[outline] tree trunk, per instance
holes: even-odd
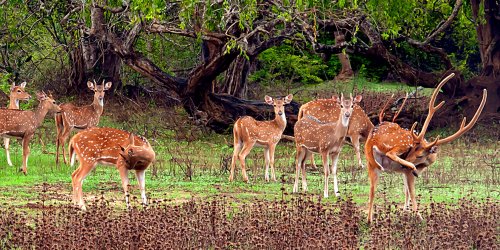
[[[74,50],[73,55],[73,70],[72,77],[74,89],[77,92],[87,91],[87,81],[95,81],[100,84],[104,81],[111,81],[113,84],[108,93],[113,94],[116,89],[121,87],[122,83],[120,78],[121,60],[119,56],[112,51],[113,46],[106,41],[102,41],[97,37],[95,35],[97,31],[105,26],[105,22],[103,10],[98,8],[91,8],[91,17],[92,19],[90,32],[82,31],[81,34],[80,43]]]
[[[258,120],[269,120],[274,119],[274,111],[272,106],[267,104],[263,101],[245,100],[226,94],[209,94],[203,105],[203,112],[207,113],[209,118],[207,125],[208,126],[215,131],[219,133],[230,132],[227,130],[239,117],[246,116],[251,116]],[[294,125],[297,120],[297,116],[300,106],[297,102],[292,101],[290,104],[285,106],[285,110],[287,121],[287,125],[285,130],[285,134],[293,134],[293,129]]]
[[[340,72],[335,78],[336,81],[343,81],[351,79],[354,75],[350,62],[349,57],[346,52],[342,52],[337,55],[341,64],[342,67]],[[340,32],[336,31],[335,33],[334,31],[335,40],[335,44],[338,45],[345,43],[345,35]]]
[[[255,66],[253,57],[250,57],[248,61],[244,56],[238,55],[236,59],[230,66],[225,75],[225,77],[220,93],[224,93],[240,98],[247,99],[247,80],[248,76]]]
[[[476,30],[478,38],[482,65],[482,76],[497,78],[500,78],[500,21],[499,2],[494,0],[471,0],[471,5],[474,19],[476,20],[477,25]],[[483,13],[479,13],[481,1],[484,3],[484,20],[480,18]]]

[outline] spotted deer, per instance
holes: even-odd
[[[130,209],[130,205],[128,187],[129,183],[128,174],[128,170],[135,170],[136,177],[138,181],[141,192],[142,205],[147,206],[147,199],[145,191],[145,172],[149,165],[155,161],[155,153],[147,139],[138,136],[126,131],[112,128],[107,128],[94,127],[81,131],[71,138],[69,145],[69,152],[71,156],[71,166],[73,166],[77,158],[79,162],[79,166],[72,174],[73,198],[73,204],[86,211],[86,207],[83,198],[82,184],[87,175],[94,169],[97,164],[114,165],[119,171],[125,196],[127,208]]]
[[[352,115],[350,119],[347,135],[355,149],[358,162],[358,166],[363,167],[360,151],[360,141],[365,141],[374,126],[362,108],[356,103],[353,108]],[[299,120],[308,115],[312,116],[323,122],[334,122],[338,120],[340,113],[340,107],[337,96],[333,96],[331,99],[318,99],[305,104],[300,107],[298,115],[298,120]],[[312,165],[316,168],[313,154],[311,153],[310,158]]]
[[[269,182],[269,166],[271,166],[271,177],[274,182],[276,179],[274,165],[274,157],[275,149],[287,124],[286,119],[284,105],[288,104],[292,101],[293,95],[291,94],[282,99],[273,99],[272,97],[265,95],[266,104],[273,105],[276,119],[268,121],[258,121],[249,116],[245,116],[237,120],[233,128],[234,144],[234,148],[231,165],[231,170],[229,178],[229,181],[233,181],[236,160],[239,160],[244,181],[248,183],[248,178],[245,167],[245,159],[255,145],[264,147],[264,152],[266,168],[265,173],[265,180]]]
[[[13,83],[10,89],[8,110],[9,109],[18,109],[20,108],[19,103],[21,101],[27,101],[32,97],[25,90],[26,84],[28,83],[24,82],[17,86]],[[13,165],[10,158],[9,146],[10,144],[10,138],[6,137],[8,138],[4,138],[4,149],[5,147],[7,161],[9,166]]]
[[[417,209],[417,203],[415,197],[415,179],[420,173],[424,171],[437,160],[438,146],[453,141],[472,128],[478,119],[486,102],[488,92],[484,89],[482,100],[478,109],[470,122],[466,125],[466,118],[463,119],[459,130],[452,135],[440,140],[439,136],[429,143],[424,137],[430,122],[436,111],[443,106],[444,100],[434,107],[438,92],[444,84],[455,75],[451,74],[440,82],[434,91],[430,99],[428,114],[419,134],[415,134],[416,121],[410,130],[401,128],[397,123],[391,122],[382,122],[373,129],[365,144],[365,154],[368,164],[368,174],[370,182],[369,204],[368,215],[368,222],[372,222],[373,218],[373,213],[374,197],[377,183],[381,172],[396,173],[402,173],[404,182],[405,202],[404,207],[406,211],[412,201],[412,210],[418,214]]]
[[[94,95],[92,104],[86,106],[78,107],[71,103],[64,103],[60,105],[62,112],[54,117],[57,130],[56,147],[56,164],[59,164],[59,148],[62,147],[62,152],[64,163],[67,164],[65,148],[65,144],[72,130],[75,129],[81,130],[92,127],[97,126],[98,123],[103,112],[104,99],[105,91],[111,88],[112,83],[108,81],[105,85],[103,79],[102,85],[97,85],[97,83],[88,81],[87,85],[90,90],[94,91]]]
[[[40,103],[34,111],[28,110],[0,109],[0,135],[5,138],[17,138],[22,139],[23,153],[23,161],[21,169],[25,175],[27,173],[27,163],[30,152],[29,143],[33,136],[35,131],[41,124],[44,118],[48,112],[59,112],[61,111],[60,107],[56,104],[55,100],[48,96],[43,91],[36,94]]]
[[[304,116],[295,124],[294,131],[296,147],[296,171],[293,192],[298,192],[298,184],[299,174],[302,170],[302,187],[303,191],[307,191],[305,160],[313,153],[319,153],[322,157],[324,172],[324,196],[326,199],[329,195],[328,185],[330,172],[329,165],[329,157],[331,156],[333,162],[331,171],[334,179],[334,191],[336,196],[339,196],[337,180],[337,163],[338,157],[347,135],[349,125],[353,110],[354,104],[359,103],[363,97],[358,95],[353,99],[351,94],[350,99],[344,99],[343,94],[340,99],[333,97],[340,107],[340,113],[335,122],[323,122],[316,118],[309,115]]]

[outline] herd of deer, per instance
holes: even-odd
[[[375,127],[358,103],[363,99],[359,95],[354,98],[345,99],[343,95],[339,98],[335,96],[330,99],[320,99],[312,101],[301,106],[294,129],[296,149],[296,168],[293,192],[298,192],[298,185],[299,175],[302,171],[302,190],[307,191],[305,160],[309,158],[314,165],[313,153],[321,155],[323,164],[324,180],[324,197],[328,197],[328,191],[329,175],[333,173],[334,195],[339,196],[337,180],[337,160],[346,137],[349,137],[355,149],[359,166],[363,167],[360,152],[360,140],[366,140],[364,149],[370,183],[368,218],[369,223],[373,220],[373,205],[375,191],[379,176],[382,172],[401,173],[404,177],[404,188],[405,198],[404,209],[408,210],[411,202],[413,211],[418,213],[415,195],[415,177],[437,160],[437,146],[453,141],[472,128],[478,119],[486,102],[487,91],[483,89],[483,96],[480,105],[471,121],[466,126],[466,118],[464,118],[458,131],[452,135],[443,139],[436,138],[430,142],[424,137],[430,122],[435,112],[444,105],[444,101],[435,106],[436,98],[441,88],[455,74],[451,74],[440,82],[430,98],[428,114],[420,132],[415,133],[416,121],[410,130],[403,128],[394,121],[404,105],[406,98],[391,122],[383,121],[384,114],[388,101],[379,114],[379,124]],[[236,161],[239,160],[244,181],[249,181],[245,169],[245,159],[255,144],[264,147],[265,162],[266,166],[265,179],[269,181],[268,170],[271,165],[272,180],[276,180],[274,170],[274,151],[281,137],[286,125],[284,105],[290,103],[293,95],[289,95],[282,99],[274,99],[268,96],[264,97],[267,104],[274,105],[275,119],[270,121],[259,121],[247,116],[238,119],[233,127],[234,143],[234,149],[229,180],[233,180]],[[330,170],[330,159],[333,163]]]
[[[55,113],[55,121],[57,130],[56,151],[56,164],[59,164],[59,147],[62,146],[63,160],[67,163],[65,150],[64,146],[72,129],[83,130],[74,136],[69,143],[69,151],[71,159],[71,167],[77,158],[81,165],[72,173],[73,203],[82,209],[86,209],[83,199],[82,188],[83,181],[88,174],[98,163],[102,164],[115,165],[119,170],[126,198],[127,207],[130,207],[128,189],[128,170],[135,170],[141,191],[142,203],[147,204],[145,192],[145,170],[155,159],[155,153],[147,140],[129,132],[117,129],[96,127],[103,112],[104,94],[111,86],[111,82],[99,84],[90,81],[86,84],[90,90],[94,91],[94,96],[92,104],[86,106],[78,107],[70,103],[57,105],[53,97],[42,92],[36,94],[39,104],[34,111],[19,109],[19,101],[29,100],[31,96],[25,91],[26,81],[16,87],[14,83],[10,89],[10,103],[7,109],[0,109],[0,134],[4,139],[7,162],[12,167],[9,150],[9,138],[16,138],[21,140],[23,149],[22,172],[27,175],[27,164],[30,151],[29,144],[36,130],[42,123],[46,115],[50,112]]]
[[[299,175],[302,171],[302,190],[307,191],[305,160],[310,158],[314,165],[313,153],[320,154],[322,158],[324,177],[324,197],[328,197],[329,174],[333,174],[335,196],[339,196],[337,180],[337,161],[346,137],[349,137],[355,150],[359,166],[363,167],[360,151],[360,140],[366,140],[364,150],[367,161],[370,186],[368,221],[372,221],[374,194],[380,172],[395,172],[404,174],[405,209],[408,209],[411,201],[413,211],[418,211],[415,196],[415,178],[437,159],[437,146],[452,141],[470,129],[475,124],[486,102],[487,93],[484,89],[482,101],[472,120],[465,127],[466,119],[463,120],[460,128],[456,133],[444,139],[437,138],[429,143],[424,137],[433,115],[444,103],[434,105],[439,90],[455,74],[451,74],[440,82],[430,98],[428,115],[419,134],[415,134],[416,121],[410,130],[402,128],[394,122],[404,103],[391,122],[383,122],[384,106],[379,117],[380,124],[375,127],[359,104],[363,98],[359,96],[346,98],[342,96],[312,101],[301,106],[294,129],[296,148],[296,170],[293,192],[298,192]],[[54,112],[57,131],[56,150],[56,164],[59,164],[59,148],[62,147],[63,162],[67,163],[65,145],[70,133],[74,129],[83,130],[72,137],[69,143],[70,166],[78,159],[80,166],[72,173],[73,203],[85,211],[82,189],[82,182],[91,170],[98,164],[115,165],[119,171],[126,200],[127,207],[130,208],[128,188],[128,170],[135,170],[141,192],[142,204],[147,205],[145,190],[145,170],[155,159],[155,153],[147,139],[126,131],[110,128],[97,127],[103,111],[104,94],[111,86],[111,82],[99,84],[88,81],[88,88],[95,92],[92,104],[80,107],[67,103],[57,105],[54,99],[43,92],[36,93],[40,105],[33,111],[19,110],[19,102],[32,98],[25,90],[26,82],[18,86],[13,84],[10,90],[10,104],[7,109],[0,109],[0,134],[4,139],[7,162],[12,167],[9,150],[9,138],[21,139],[23,150],[22,171],[27,175],[27,164],[30,151],[29,144],[36,130],[49,112]],[[233,127],[234,149],[229,180],[233,180],[236,161],[239,160],[244,181],[248,181],[245,166],[245,159],[255,145],[263,146],[265,157],[265,179],[269,182],[269,165],[271,169],[271,179],[276,181],[274,166],[274,152],[286,126],[286,119],[284,106],[292,101],[293,96],[289,95],[283,98],[275,99],[265,95],[266,103],[274,106],[275,119],[270,121],[258,121],[248,116],[238,119]],[[330,159],[333,163],[330,170]]]

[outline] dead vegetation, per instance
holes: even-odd
[[[362,213],[350,198],[338,200],[332,203],[324,203],[309,196],[296,196],[292,198],[272,201],[255,200],[246,204],[235,206],[230,197],[218,196],[212,199],[201,201],[192,200],[181,204],[173,204],[167,201],[155,201],[148,209],[134,209],[128,212],[116,212],[104,197],[86,213],[69,206],[55,207],[39,203],[37,207],[41,212],[34,216],[4,208],[0,209],[0,246],[4,248],[79,249],[270,249],[463,249],[498,249],[499,219],[499,204],[497,200],[487,199],[478,201],[471,198],[466,198],[453,205],[433,202],[421,212],[425,220],[421,221],[412,213],[403,211],[391,202],[385,202],[372,226],[366,225]]]

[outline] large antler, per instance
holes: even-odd
[[[429,110],[428,115],[425,121],[421,131],[419,135],[417,137],[413,132],[412,135],[413,135],[415,140],[418,141],[422,141],[424,138],[426,131],[431,120],[435,112],[444,105],[444,101],[440,102],[438,105],[434,106],[434,104],[436,100],[437,95],[442,86],[450,79],[456,74],[452,73],[449,75],[441,81],[434,91],[431,97],[429,104]]]
[[[383,119],[385,115],[385,111],[387,108],[390,102],[393,98],[394,96],[394,92],[388,100],[387,100],[379,114],[379,123],[382,123],[383,121]]]
[[[407,92],[406,94],[402,104],[401,105],[399,109],[395,115],[394,116],[392,120],[393,124],[394,123],[396,119],[402,110],[409,96]]]
[[[482,100],[478,109],[472,119],[467,125],[468,126],[464,126],[466,122],[466,117],[463,118],[460,128],[457,132],[450,136],[443,139],[437,141],[436,145],[444,144],[450,142],[454,140],[466,132],[471,129],[478,119],[485,105],[487,97],[487,91],[485,88],[483,91],[483,95]]]

